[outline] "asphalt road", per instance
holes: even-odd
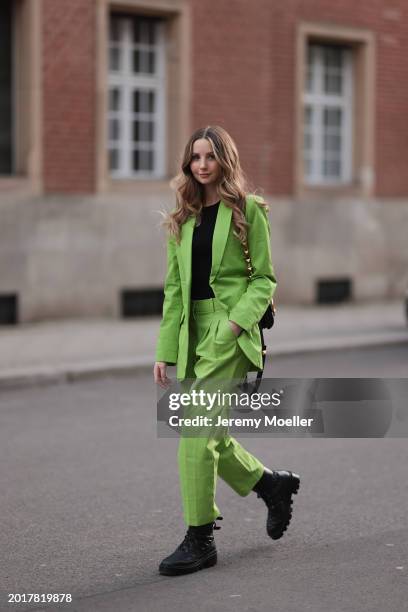
[[[284,357],[275,358],[268,360],[265,370],[264,376],[273,377],[303,377],[307,378],[332,377],[368,377],[391,378],[408,378],[408,344],[398,344],[389,346],[319,352],[312,352]]]
[[[246,438],[242,443],[269,467],[293,469],[301,473],[301,488],[294,505],[294,517],[288,533],[275,543],[265,533],[266,508],[254,494],[241,499],[220,480],[216,499],[224,517],[221,530],[215,532],[220,561],[214,568],[179,578],[160,577],[157,572],[158,563],[182,541],[185,529],[181,516],[176,465],[177,440],[156,438],[155,407],[156,392],[150,375],[133,378],[118,378],[3,392],[0,397],[0,551],[0,610],[56,609],[55,605],[7,604],[9,593],[72,593],[73,603],[62,606],[72,611],[200,611],[228,610],[303,612],[401,611],[406,608],[408,549],[406,468],[408,461],[407,439],[286,439]],[[407,376],[408,348],[401,347],[308,355],[275,360],[267,376]]]

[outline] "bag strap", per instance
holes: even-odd
[[[256,380],[252,383],[248,383],[247,374],[241,386],[241,388],[245,391],[251,394],[258,390],[262,379],[265,364],[266,356],[266,346],[265,342],[262,328],[258,325],[260,331],[262,351],[262,370],[257,372]],[[249,247],[247,239],[245,239],[244,242],[241,242],[243,249],[244,258],[247,265],[248,279],[251,280],[253,273],[253,269],[251,260],[250,256]],[[274,308],[273,298],[271,298],[271,307],[275,313],[275,306]]]

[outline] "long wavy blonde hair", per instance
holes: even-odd
[[[209,126],[195,130],[186,144],[181,165],[182,170],[169,184],[176,194],[177,204],[174,211],[166,214],[163,224],[170,235],[174,236],[177,242],[180,243],[181,227],[185,221],[193,215],[199,218],[203,206],[205,195],[204,187],[195,179],[189,166],[192,160],[194,142],[199,139],[207,139],[212,147],[214,155],[221,168],[221,177],[217,185],[217,193],[219,197],[226,205],[232,209],[232,217],[234,228],[234,235],[243,243],[246,239],[247,232],[246,228],[248,224],[245,219],[245,198],[248,193],[248,183],[240,164],[238,151],[234,141],[224,128],[217,126]],[[268,210],[268,206],[258,194],[256,198],[258,205]]]

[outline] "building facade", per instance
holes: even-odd
[[[402,0],[333,3],[328,0],[254,0],[209,0],[205,3],[186,0],[2,0],[0,16],[0,323],[69,316],[127,316],[159,312],[165,265],[165,243],[159,210],[172,208],[175,200],[168,183],[178,170],[184,143],[194,128],[212,124],[223,125],[235,139],[249,183],[269,201],[274,265],[278,280],[277,301],[307,303],[349,300],[385,299],[402,295],[408,275],[408,85],[405,81],[405,56],[408,49],[408,18]]]

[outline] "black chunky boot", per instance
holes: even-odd
[[[213,566],[217,563],[217,553],[213,533],[213,529],[220,529],[215,522],[200,526],[189,526],[184,540],[172,554],[164,559],[160,564],[159,569],[159,573],[163,575],[173,576],[185,574],[193,572]],[[221,521],[223,517],[218,517]]]
[[[269,536],[273,539],[279,539],[287,528],[290,522],[292,515],[292,494],[297,494],[300,483],[300,479],[298,475],[289,471],[282,470],[276,471],[272,471],[265,468],[264,474],[253,489],[257,494],[258,497],[262,498],[268,508],[268,512],[266,528]]]

